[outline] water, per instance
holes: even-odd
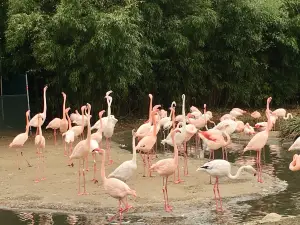
[[[218,224],[222,223],[239,224],[243,222],[260,219],[267,214],[273,212],[283,215],[300,215],[300,173],[290,171],[288,167],[294,153],[287,152],[290,143],[281,143],[278,138],[271,138],[262,153],[263,173],[278,177],[279,179],[287,181],[288,185],[286,189],[278,193],[265,196],[261,198],[254,198],[250,196],[225,199],[227,206],[226,214],[218,215],[213,211],[202,205],[192,208],[186,209],[189,213],[189,217],[193,217],[195,224]],[[10,225],[27,225],[31,224],[48,225],[52,224],[59,225],[104,224],[105,218],[97,218],[97,215],[80,215],[52,213],[38,213],[19,211],[0,210],[0,218],[1,224]],[[243,156],[238,152],[234,150],[229,153],[228,158],[230,162],[235,162],[238,164],[249,163],[256,163],[253,159],[254,153],[249,152]],[[172,217],[162,218],[158,213],[156,218],[152,218],[162,223],[167,222],[171,224],[178,222],[182,224],[191,224],[191,220],[187,221],[187,217]],[[115,140],[121,144],[124,149],[131,150],[131,130],[118,136]],[[125,219],[125,223],[130,224],[153,224],[148,222],[149,216],[147,219],[142,216],[131,216],[128,214]],[[235,144],[231,148],[241,150],[247,142],[233,140]],[[216,151],[215,158],[221,158],[221,153]]]

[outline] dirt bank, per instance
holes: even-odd
[[[3,137],[0,143],[0,174],[1,178],[0,185],[1,192],[0,201],[0,207],[5,208],[31,209],[33,210],[37,209],[41,210],[48,209],[57,211],[105,214],[107,212],[112,213],[116,211],[117,201],[104,193],[101,183],[95,184],[91,181],[92,177],[92,157],[89,157],[90,161],[89,164],[90,170],[87,174],[87,190],[90,195],[82,196],[77,196],[78,163],[74,161],[75,167],[71,168],[67,166],[67,157],[63,157],[63,146],[60,139],[57,146],[54,146],[50,134],[46,134],[46,180],[39,183],[34,183],[37,159],[34,144],[34,139],[30,138],[25,145],[23,151],[26,156],[34,167],[28,167],[25,161],[21,161],[21,170],[17,170],[15,162],[16,154],[14,150],[7,147],[13,137]],[[136,190],[138,197],[129,201],[134,207],[129,214],[133,215],[155,215],[159,217],[164,216],[176,216],[192,213],[188,211],[190,207],[203,207],[203,204],[207,204],[206,208],[214,209],[214,204],[212,186],[209,182],[209,176],[203,172],[195,172],[198,166],[204,164],[207,160],[190,159],[189,164],[189,168],[190,176],[182,178],[186,181],[180,184],[175,184],[169,181],[169,200],[173,207],[173,213],[169,214],[163,211],[162,179],[158,176],[150,178],[148,177],[142,177],[142,164],[139,156],[138,161],[138,169],[136,174],[128,183],[131,188]],[[243,175],[238,179],[234,180],[230,180],[226,178],[221,179],[220,186],[221,196],[225,198],[225,203],[224,207],[226,208],[226,197],[232,197],[268,193],[269,190],[274,191],[273,185],[277,181],[267,175],[263,175],[264,183],[261,184],[256,182],[256,177],[249,173],[243,171]],[[120,163],[133,157],[128,151],[119,148],[118,144],[112,142],[112,157],[115,161],[113,165],[107,167],[107,174],[117,167]],[[168,157],[173,155],[167,154],[165,155],[160,155],[157,160]],[[233,167],[233,173],[237,171],[237,167]],[[98,173],[98,178],[100,182],[100,173]],[[98,158],[98,165],[101,166]],[[182,165],[182,159],[179,164]]]

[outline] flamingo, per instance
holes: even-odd
[[[277,109],[273,111],[272,110],[272,115],[279,117],[281,117],[286,120],[290,118],[294,118],[293,117],[291,113],[287,113],[285,109],[283,108],[279,108]]]
[[[118,167],[110,174],[109,174],[108,178],[116,178],[126,183],[132,176],[134,172],[135,172],[137,168],[136,157],[136,149],[135,142],[136,134],[134,128],[132,131],[132,140],[133,154],[132,159],[124,162]]]
[[[220,119],[221,122],[225,120],[236,120],[236,118],[230,114],[224,114]]]
[[[175,138],[175,133],[178,132],[180,133],[181,131],[177,129],[178,130],[174,130],[170,131],[172,139],[174,148],[174,158],[162,159],[157,162],[150,167],[150,170],[152,170],[156,171],[159,175],[163,177],[163,186],[164,204],[164,208],[166,212],[171,212],[172,208],[169,204],[168,195],[168,191],[167,187],[168,179],[169,176],[175,173],[175,171],[178,167],[178,149],[176,145]]]
[[[101,145],[102,140],[103,126],[102,115],[104,114],[105,110],[103,110],[99,112],[99,116],[100,126],[99,128],[95,133],[91,134],[91,139],[96,141],[100,147]],[[92,182],[93,180],[95,184],[96,183],[98,182],[96,178],[96,171],[97,171],[95,158],[95,156],[96,158],[95,153],[92,153],[93,158],[94,160],[94,164],[93,169],[94,167],[94,176],[92,180]]]
[[[163,131],[168,130],[169,130],[172,125],[172,111],[170,111],[169,117],[165,117],[160,120],[159,123],[160,126],[163,127]],[[171,109],[172,108],[176,107],[176,103],[174,100],[171,105]],[[164,135],[164,139],[165,137],[165,133],[163,133]]]
[[[62,134],[62,135],[64,138],[66,144],[67,143],[69,147],[69,157],[72,153],[73,145],[72,147],[75,138],[75,134],[73,130],[72,131],[72,126],[70,117],[69,117],[68,113],[70,109],[70,107],[69,106],[66,110],[66,116],[68,121],[69,127],[68,131]],[[73,164],[71,160],[69,160],[69,162],[68,166],[72,166],[73,168]],[[66,149],[66,145],[65,143],[65,148],[64,152],[65,156],[67,151]]]
[[[63,97],[63,117],[60,122],[60,132],[61,134],[67,132],[68,128],[68,122],[66,118],[66,110],[65,112],[66,106],[65,108],[66,102],[66,95],[63,91],[62,93]]]
[[[135,197],[136,197],[136,191],[132,189],[124,182],[116,178],[107,178],[105,174],[105,150],[101,149],[97,149],[93,151],[103,154],[102,155],[101,172],[101,176],[105,192],[112,197],[118,199],[119,201],[119,208],[118,213],[114,216],[110,217],[108,221],[111,222],[119,213],[119,223],[121,224],[123,216],[123,213],[128,211],[128,210],[132,208],[132,206],[128,204],[127,197],[127,195],[131,195]],[[122,202],[125,208],[122,208]]]
[[[219,123],[213,128],[211,129],[217,129],[221,131],[225,131],[228,135],[230,135],[235,132],[236,129],[238,124],[237,123],[236,121],[229,119],[225,119],[227,120],[224,120]]]
[[[39,178],[40,168],[40,160],[42,160],[43,166],[43,172],[44,174],[45,167],[44,156],[42,150],[43,149],[45,148],[45,139],[42,133],[41,125],[43,118],[41,114],[38,114],[38,128],[36,129],[39,129],[38,133],[39,134],[35,136],[35,145],[37,149],[38,160],[37,167],[37,177],[35,181],[35,183],[36,183],[40,182]],[[45,180],[47,178],[43,177],[42,176],[41,180]]]
[[[260,112],[256,111],[255,111],[250,114],[251,116],[252,117],[257,120],[257,119],[261,117],[261,116]]]
[[[150,168],[151,164],[151,157],[149,157],[149,154],[151,150],[155,144],[157,140],[156,132],[157,126],[157,124],[155,120],[155,115],[159,110],[157,109],[151,112],[152,119],[154,126],[152,134],[144,137],[139,141],[136,147],[136,150],[140,151],[141,156],[143,160],[144,168],[144,172],[143,176],[145,177],[146,169],[146,156],[147,158],[148,164],[148,168]],[[149,171],[149,176],[151,176],[151,171]],[[147,157],[146,155],[147,153]]]
[[[267,142],[269,135],[269,133],[272,127],[271,119],[270,118],[270,114],[269,105],[272,99],[270,96],[267,100],[266,113],[266,115],[268,119],[268,124],[265,130],[257,133],[254,135],[245,148],[244,147],[243,153],[250,150],[254,150],[257,151],[257,155],[256,159],[258,170],[258,182],[261,182],[262,184],[261,171],[261,151]]]
[[[105,98],[107,99],[108,108],[107,111],[107,119],[108,117],[107,123],[105,128],[104,126],[103,133],[106,139],[106,148],[108,153],[107,154],[108,163],[109,165],[113,163],[113,161],[111,158],[111,138],[114,132],[115,123],[113,123],[113,120],[111,116],[111,111],[112,97],[109,95],[113,92],[112,91],[108,91],[106,94]]]
[[[251,127],[249,123],[246,123],[244,129],[244,133],[248,135],[252,135],[255,134],[254,128],[252,126]]]
[[[300,155],[295,154],[293,157],[293,159],[289,166],[289,169],[292,171],[299,171],[300,169]]]
[[[249,165],[241,166],[238,170],[236,174],[237,175],[232,175],[231,172],[231,166],[229,162],[225,160],[219,159],[217,159],[206,163],[202,166],[197,169],[196,171],[203,171],[207,172],[210,176],[215,177],[215,181],[214,188],[213,188],[216,204],[216,211],[223,211],[222,205],[222,201],[219,190],[219,178],[223,177],[227,177],[231,179],[237,179],[240,175],[243,170],[248,170],[254,173],[254,176],[256,176],[256,171],[253,167]]]
[[[44,103],[43,113],[40,113],[41,117],[42,117],[41,127],[42,126],[46,119],[47,106],[46,99],[46,93],[48,86],[46,85],[43,90],[43,105]],[[36,114],[34,117],[33,116],[29,122],[29,126],[31,127],[35,127],[37,128],[36,131],[36,136],[38,133],[38,116],[39,114]]]
[[[79,164],[78,173],[79,178],[78,181],[78,195],[84,195],[89,194],[86,192],[86,188],[85,171],[84,166],[85,160],[89,152],[94,152],[92,151],[98,150],[98,146],[94,149],[91,148],[91,137],[90,120],[88,120],[87,131],[87,138],[84,140],[82,140],[79,142],[77,144],[74,148],[72,153],[69,158],[70,158],[70,160],[74,159],[78,159],[78,166]],[[83,164],[82,176],[83,175],[84,190],[81,194],[80,189],[80,185],[81,167],[81,160]],[[91,105],[88,103],[87,102],[88,115],[90,115],[91,109]]]
[[[151,113],[152,111],[152,104],[153,98],[152,94],[149,94],[149,100],[150,98],[149,105],[149,119],[146,123],[142,124],[138,129],[137,128],[136,135],[139,139],[144,137],[145,136],[150,132],[152,121]]]
[[[81,125],[78,125],[74,126],[71,128],[74,133],[74,137],[78,137],[78,136],[82,135],[83,138],[84,124],[84,111],[86,110],[86,106],[82,106],[81,109]]]
[[[230,111],[235,111],[240,113],[243,114],[247,113],[248,112],[239,108],[234,108]]]
[[[26,115],[26,128],[25,132],[17,135],[9,145],[9,148],[16,148],[17,156],[17,166],[20,171],[19,160],[19,153],[18,149],[23,147],[28,138],[29,128],[29,120],[30,110],[28,110],[25,115]],[[30,168],[31,166],[25,156],[24,157],[22,150],[21,152],[21,156],[23,156],[27,163]]]
[[[288,151],[295,150],[299,150],[300,148],[300,136],[299,136],[290,147],[288,150]]]
[[[104,129],[104,126],[105,128],[107,123],[108,117],[103,117],[101,118],[102,124],[102,129]],[[100,120],[99,120],[91,127],[91,131],[95,129],[99,129],[100,127]],[[118,123],[118,119],[116,119],[114,115],[111,115],[111,119],[113,124],[116,125],[117,121]]]
[[[50,121],[46,127],[46,129],[50,128],[53,129],[54,142],[55,146],[57,143],[56,134],[56,130],[60,128],[61,119],[59,118],[54,118],[54,119]]]

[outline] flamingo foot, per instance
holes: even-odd
[[[74,167],[74,164],[72,163],[67,166]]]
[[[89,193],[85,192],[83,192],[82,195],[89,195]]]
[[[176,184],[178,184],[184,182],[184,180],[179,179],[176,181],[173,182]]]
[[[82,192],[78,192],[78,196],[80,196],[84,194]]]
[[[108,165],[112,165],[114,161],[111,159],[110,158]]]
[[[169,205],[167,205],[168,208],[172,210],[173,210],[173,207]]]
[[[38,179],[37,179],[33,182],[38,183],[41,181]]]
[[[47,179],[44,177],[40,179],[42,180],[40,181],[43,181]]]
[[[66,158],[68,156],[65,152],[64,155]]]
[[[165,209],[166,212],[172,212],[172,208],[170,206],[166,206]]]
[[[94,184],[98,183],[98,180],[94,178],[94,179],[91,180],[94,182]]]

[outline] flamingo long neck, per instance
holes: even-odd
[[[224,146],[228,146],[226,145],[230,144],[231,140],[230,136],[226,133],[228,132],[222,132],[224,133],[226,137],[226,142],[225,140]]]
[[[111,96],[108,96],[107,101],[108,106],[107,113],[107,119],[109,123],[111,120],[111,108],[112,98],[108,98]]]
[[[27,113],[26,116],[26,128],[25,132],[28,136],[29,130],[29,119]]]
[[[90,118],[90,114],[91,110],[89,106],[88,110],[88,114],[87,125],[87,140],[89,145],[90,145],[91,137],[91,129]],[[85,126],[83,125],[82,125],[83,127]],[[82,116],[83,118],[83,115]]]
[[[63,105],[63,120],[66,120],[65,109],[66,100],[66,96],[64,96]]]
[[[172,110],[172,126],[174,130],[175,128],[175,110],[176,109]]]
[[[292,114],[290,113],[289,113],[284,117],[282,118],[286,120],[288,120],[286,119],[293,118]]]
[[[133,153],[133,157],[132,159],[135,163],[136,161],[136,149],[135,140],[135,136],[133,136],[132,141]]]
[[[206,112],[206,105],[204,105],[204,112],[205,126],[208,131],[207,125],[207,121]]]
[[[105,150],[102,155],[101,166],[101,176],[103,183],[105,183],[107,179],[106,177],[105,170],[105,161],[106,155]]]
[[[272,127],[272,122],[270,116],[269,102],[267,101],[266,111],[267,121],[267,126],[266,131],[268,134],[271,129]]]
[[[185,107],[185,97],[183,98],[182,111],[183,119],[183,123],[182,127],[185,132],[186,126],[186,122]]]
[[[40,117],[38,117],[38,123],[39,135],[42,136],[41,122],[42,118]]]
[[[69,131],[72,127],[72,124],[70,118],[68,114],[68,112],[66,112],[66,116],[68,121],[69,129]]]
[[[154,98],[150,97],[149,106],[149,121],[151,125],[152,121],[152,115],[151,117],[152,107],[153,107],[152,104],[153,99]]]
[[[175,108],[174,107],[176,104],[174,100],[171,105],[171,108]],[[173,113],[171,109],[170,113],[169,117],[171,121],[172,117],[172,113]]]
[[[236,174],[234,175],[232,175],[230,171],[228,174],[228,177],[231,179],[237,179],[240,175],[243,169],[247,167],[248,166],[241,166],[238,170]]]
[[[155,113],[152,114],[153,128],[153,136],[156,136],[157,126],[155,117]]]
[[[81,109],[81,114],[82,112],[81,117],[81,122],[82,120],[81,125],[81,129],[83,133],[84,127],[84,110],[85,112],[84,108],[82,111]],[[88,117],[88,119],[89,119],[89,118]]]
[[[47,107],[46,98],[46,90],[44,90],[43,98],[44,104],[43,112],[44,120],[45,122],[46,116]]]

